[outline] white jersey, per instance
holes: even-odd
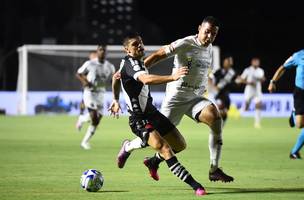
[[[185,66],[189,66],[189,73],[183,77],[176,81],[171,82],[167,84],[167,88],[166,90],[167,94],[171,94],[173,96],[184,96],[184,93],[190,90],[197,95],[202,95],[207,88],[208,80],[208,74],[212,65],[212,47],[211,43],[208,47],[204,47],[200,42],[197,37],[197,35],[192,35],[178,40],[165,47],[165,49],[167,56],[175,55],[174,60],[174,64],[173,73],[180,67]]]
[[[246,100],[249,100],[253,98],[256,98],[256,102],[261,100],[262,90],[261,80],[262,81],[264,77],[264,70],[261,68],[256,68],[252,66],[248,66],[243,72],[241,76],[242,79],[246,80],[246,82],[252,83],[246,85],[244,94]]]
[[[85,75],[87,79],[93,86],[94,87],[90,87],[86,86],[84,89],[83,96],[84,103],[86,107],[91,109],[98,110],[101,114],[103,111],[103,94],[104,96],[106,82],[111,78],[115,71],[115,66],[106,60],[102,63],[99,62],[97,58],[93,60],[89,60],[84,63],[78,70],[77,73]]]
[[[166,54],[169,56],[175,55],[173,73],[175,72],[177,68],[184,66],[188,66],[189,70],[188,74],[176,81],[167,83],[166,94],[161,107],[161,113],[165,115],[174,125],[178,125],[184,114],[197,121],[197,114],[207,106],[213,103],[208,99],[201,96],[207,88],[208,80],[208,74],[212,65],[212,46],[211,44],[207,47],[202,46],[197,37],[197,35],[193,35],[176,41],[165,47]]]
[[[84,90],[97,91],[105,91],[105,89],[106,81],[110,79],[114,73],[115,72],[115,68],[113,64],[106,60],[102,63],[99,62],[98,59],[92,59],[94,60],[89,60],[84,63],[78,70],[77,73],[82,74],[84,74],[89,82],[93,84],[93,88],[85,87]]]

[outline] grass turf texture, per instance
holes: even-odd
[[[77,117],[65,116],[6,117],[2,116],[0,120],[0,200],[31,200],[35,199],[44,200],[48,199],[75,200],[82,199],[91,200],[114,200],[118,199],[129,200],[145,200],[150,199],[167,200],[198,199],[190,188],[170,173],[165,163],[160,166],[160,181],[156,182],[149,177],[148,172],[142,163],[144,157],[155,153],[150,148],[133,152],[123,170],[116,167],[116,155],[123,139],[135,137],[131,134],[126,118],[114,119],[107,117],[102,119],[100,126],[91,141],[92,149],[87,151],[80,148],[80,142],[86,129],[84,125],[82,132],[78,133],[74,126]],[[209,161],[208,138],[209,131],[205,125],[193,123],[190,119],[184,118],[179,128],[184,135],[188,145],[187,149],[178,155],[179,161],[207,188],[208,195],[200,198],[209,199],[277,199],[304,199],[304,160],[289,160],[289,152],[297,137],[299,131],[288,127],[287,119],[263,119],[262,124],[263,128],[259,130],[253,128],[253,120],[249,118],[245,119],[229,119],[224,130],[224,144],[221,164],[225,172],[235,177],[235,182],[226,184],[210,182],[208,178]],[[79,179],[83,171],[89,168],[96,168],[103,173],[105,180],[103,188],[98,193],[88,193],[80,188]]]

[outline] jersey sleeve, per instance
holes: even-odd
[[[87,74],[88,72],[88,66],[90,65],[90,61],[86,61],[77,71],[78,74]]]
[[[223,89],[225,87],[229,84],[231,83],[235,76],[235,74],[234,70],[230,69],[222,79],[218,82],[217,86],[219,89]]]
[[[248,75],[248,69],[247,68],[242,72],[241,77],[242,79],[246,80],[246,79]]]
[[[174,55],[175,54],[187,44],[185,43],[187,43],[185,39],[179,39],[173,42],[169,45],[164,46],[165,51],[167,56],[169,57]]]
[[[113,75],[115,72],[115,68],[113,64],[111,63],[109,63],[110,74]]]
[[[125,62],[126,71],[127,75],[133,77],[136,81],[138,77],[138,76],[142,74],[147,74],[147,72],[146,72],[144,67],[136,60],[134,60],[130,58],[129,58],[128,62]]]
[[[297,65],[297,62],[295,58],[297,56],[293,55],[287,59],[284,64],[283,63],[284,68],[288,69],[294,67],[298,66]]]

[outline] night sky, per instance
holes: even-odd
[[[161,45],[169,43],[175,40],[189,35],[196,34],[198,26],[204,17],[210,15],[214,16],[220,21],[220,31],[214,44],[220,46],[222,54],[233,54],[235,61],[235,68],[239,73],[248,66],[252,56],[257,56],[261,58],[262,66],[265,70],[267,79],[271,78],[277,67],[281,64],[294,52],[304,47],[304,17],[303,6],[299,5],[300,1],[277,2],[267,3],[267,1],[243,1],[245,3],[213,1],[190,0],[184,1],[155,0],[151,1],[143,0],[134,0],[133,21],[136,31],[142,34],[144,41],[146,45]],[[89,9],[83,10],[83,5],[87,5],[88,1],[82,0],[29,0],[25,1],[19,0],[2,0],[0,10],[0,90],[16,90],[16,84],[18,64],[16,51],[16,47],[26,44],[40,44],[43,37],[55,37],[58,44],[96,44],[98,41],[88,39],[91,30],[89,24]],[[282,92],[287,92],[291,90],[293,85],[293,72],[288,72],[283,78],[279,85]],[[268,82],[263,86],[264,92]],[[120,44],[119,40],[112,44]]]

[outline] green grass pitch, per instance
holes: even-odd
[[[273,119],[265,118],[262,122],[262,129],[258,130],[253,128],[253,118],[237,119],[229,119],[224,129],[224,142],[221,165],[225,171],[235,177],[235,182],[226,184],[210,182],[208,178],[209,159],[208,142],[208,128],[202,124],[197,124],[188,119],[184,118],[179,128],[184,135],[188,144],[187,149],[177,155],[180,161],[207,190],[208,196],[196,197],[190,188],[170,173],[164,162],[159,169],[160,181],[153,181],[149,176],[147,170],[142,163],[144,157],[154,154],[150,148],[133,152],[123,170],[116,167],[116,155],[124,138],[134,138],[129,129],[126,116],[116,120],[109,117],[103,118],[95,136],[91,140],[92,150],[86,151],[80,148],[80,142],[84,134],[86,127],[79,134],[75,129],[76,116],[48,116],[20,117],[4,116],[0,117],[0,200],[52,200],[56,199],[65,200],[147,200],[151,199],[164,200],[215,199],[244,200],[259,199],[304,199],[304,160],[290,160],[288,154],[298,135],[299,130],[289,128],[286,118]],[[97,193],[91,193],[84,191],[80,188],[79,180],[83,170],[93,168],[99,169],[103,174],[105,179],[104,187]]]

